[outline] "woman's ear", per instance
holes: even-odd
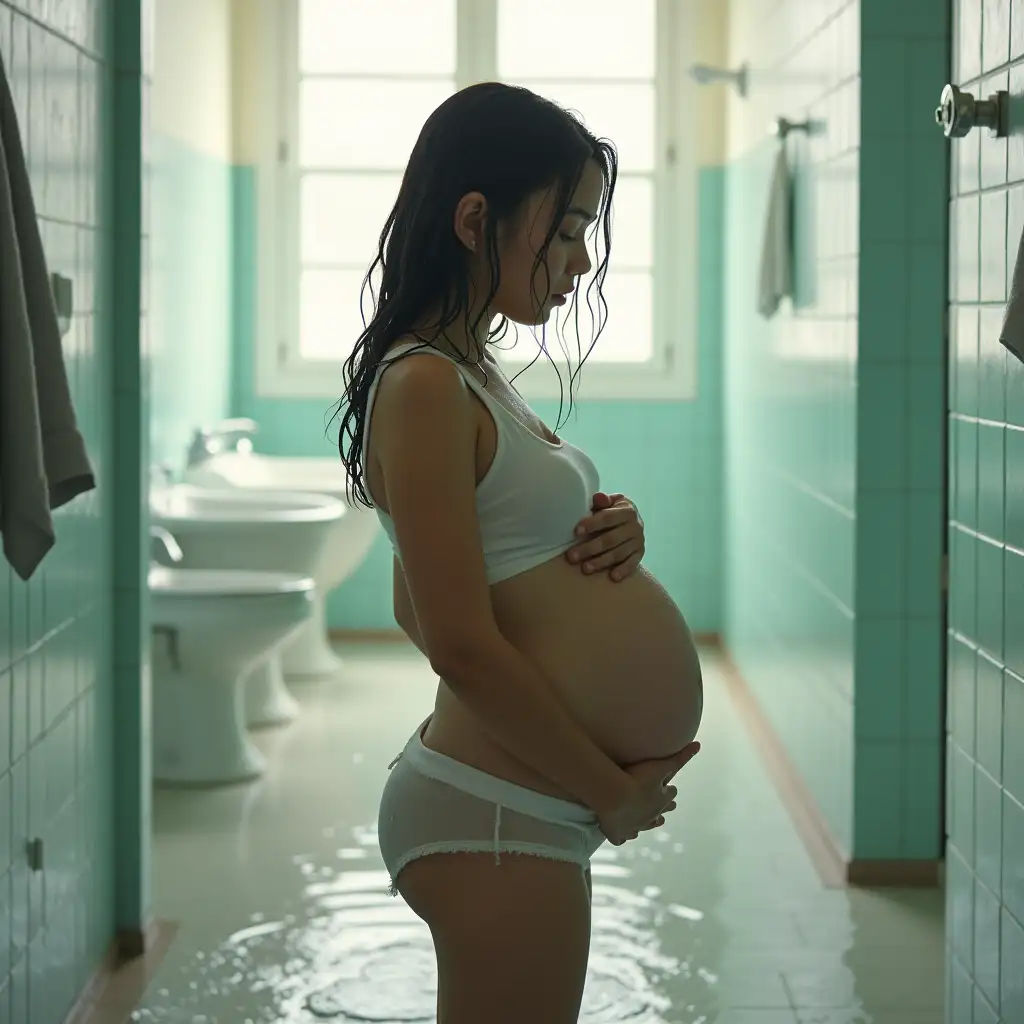
[[[482,251],[487,210],[487,201],[480,192],[471,192],[462,197],[456,207],[453,226],[457,237],[464,246],[472,252]]]

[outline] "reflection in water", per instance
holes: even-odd
[[[265,920],[258,914],[210,953],[198,953],[173,982],[174,994],[162,986],[147,996],[146,1005],[132,1019],[149,1024],[303,1024],[327,1020],[334,1024],[434,1022],[437,986],[434,952],[428,929],[404,904],[389,897],[387,872],[375,869],[377,840],[375,828],[354,829],[355,846],[338,849],[334,863],[320,866],[307,857],[294,858],[294,866],[304,879],[299,904],[278,920]],[[671,976],[695,977],[713,988],[715,979],[694,965],[662,952],[658,928],[670,918],[690,927],[700,926],[704,915],[691,908],[660,902],[661,888],[650,884],[637,893],[626,886],[638,884],[628,860],[661,860],[661,850],[644,846],[621,858],[619,849],[604,846],[593,859],[594,907],[591,955],[580,1024],[669,1024],[670,1003],[662,983]],[[676,855],[683,849],[665,830],[657,837]]]

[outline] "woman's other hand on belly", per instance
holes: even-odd
[[[592,514],[580,521],[575,528],[574,535],[582,539],[565,553],[570,564],[579,564],[583,572],[590,575],[605,571],[615,583],[635,573],[645,553],[644,524],[634,504],[622,494],[607,494],[599,491],[592,497]]]

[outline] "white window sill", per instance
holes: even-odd
[[[585,363],[574,384],[574,401],[598,400],[649,401],[688,401],[696,398],[697,369],[695,357],[691,365],[675,366],[671,369],[653,364],[645,367],[591,362]],[[259,398],[299,398],[339,400],[344,388],[342,363],[317,362],[270,368],[258,374],[256,391]],[[518,375],[514,383],[526,402],[567,399],[569,390],[569,373],[564,362],[558,364],[558,375],[545,359]],[[511,377],[519,368],[510,366],[505,372]]]

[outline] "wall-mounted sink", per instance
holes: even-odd
[[[202,523],[210,525],[225,523],[304,523],[327,522],[339,519],[347,510],[346,506],[339,507],[339,501],[324,493],[303,493],[297,488],[286,490],[242,490],[219,482],[219,486],[202,486],[181,483],[151,491],[151,510],[154,516],[167,523]]]
[[[229,487],[246,490],[320,493],[344,501],[347,511],[332,527],[313,576],[317,585],[313,617],[282,653],[282,667],[286,676],[303,677],[331,675],[339,670],[341,663],[329,644],[325,602],[327,594],[350,578],[366,557],[379,530],[375,512],[347,500],[347,473],[338,458],[277,456],[245,451],[225,451],[210,456],[185,470],[185,482],[211,487]]]
[[[254,452],[230,451],[210,456],[197,465],[190,467],[185,474],[186,481],[212,484],[218,480],[237,487],[309,491],[345,495],[348,476],[340,459],[327,457],[278,456]]]

